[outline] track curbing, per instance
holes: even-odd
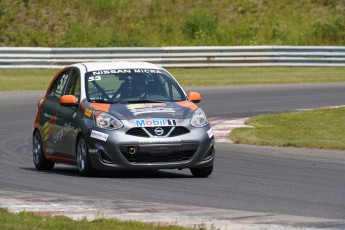
[[[46,192],[20,191],[0,190],[0,207],[5,208],[12,212],[28,211],[43,215],[64,216],[77,220],[85,218],[90,221],[102,218],[114,218],[123,221],[139,221],[154,225],[164,226],[175,225],[185,227],[203,227],[207,229],[291,229],[317,229],[321,226],[324,228],[345,227],[345,220],[338,220],[319,218],[276,214],[223,209],[204,207],[166,204],[151,202],[147,202],[128,200],[110,200],[97,198],[56,194]]]
[[[213,118],[210,118],[209,121],[212,126],[212,127],[216,142],[225,143],[233,143],[229,137],[229,134],[233,129],[243,127],[252,127],[245,124],[246,120],[250,119],[248,118],[226,118],[217,117]]]

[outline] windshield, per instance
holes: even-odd
[[[92,102],[119,103],[128,103],[164,101],[181,101],[186,100],[184,93],[175,81],[169,74],[162,70],[136,69],[116,69],[114,70],[110,70],[94,71],[86,73],[86,89],[87,99]]]

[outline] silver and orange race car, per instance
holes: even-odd
[[[33,160],[35,167],[39,170],[52,170],[55,163],[76,164],[81,176],[91,176],[95,170],[148,169],[182,169],[189,168],[194,177],[207,177],[212,173],[215,154],[215,142],[212,129],[203,110],[196,105],[201,99],[200,93],[192,92],[187,95],[172,76],[164,69],[151,63],[141,62],[91,62],[71,65],[60,70],[53,79],[44,97],[39,101],[37,115],[34,123],[33,140]]]

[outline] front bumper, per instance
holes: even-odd
[[[125,130],[106,131],[95,128],[89,130],[88,140],[89,148],[89,153],[91,164],[94,169],[101,170],[132,169],[163,169],[207,167],[213,165],[215,153],[215,142],[211,128],[208,124],[205,128],[196,128],[190,127],[190,133],[174,137],[161,137],[147,138],[127,135]],[[98,139],[90,137],[93,130],[105,134],[103,137]]]

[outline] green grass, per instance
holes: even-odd
[[[236,143],[274,146],[293,147],[299,147],[325,149],[330,149],[345,150],[345,108],[338,108],[336,109],[327,109],[303,112],[277,114],[257,116],[251,118],[245,123],[255,128],[237,128],[230,133],[230,138]]]
[[[66,217],[55,217],[44,215],[44,216],[35,214],[30,212],[21,212],[16,214],[8,212],[7,210],[0,208],[0,230],[33,230],[31,229],[39,230],[82,230],[103,230],[107,229],[122,230],[147,230],[151,229],[158,230],[181,230],[186,228],[174,226],[168,226],[162,227],[150,225],[139,222],[134,221],[128,222],[123,222],[112,219],[99,219],[92,221],[88,221],[84,219],[77,221],[71,219]],[[195,229],[203,229],[202,227]]]
[[[297,83],[310,83],[333,82],[345,82],[345,67],[240,67],[238,68],[201,68],[197,69],[193,68],[189,69],[178,68],[169,70],[183,86],[196,86],[219,85],[229,85],[252,84],[274,84]]]
[[[40,90],[47,89],[53,77],[58,71],[57,69],[0,69],[0,91],[17,91],[36,90]]]
[[[182,86],[195,86],[218,85],[258,84],[266,84],[303,83],[337,82],[345,82],[345,67],[252,67],[248,68],[244,67],[238,68],[172,68],[167,70],[172,73]],[[12,91],[35,90],[46,90],[52,78],[58,70],[56,69],[0,69],[0,91]]]
[[[219,0],[215,1],[195,0],[134,0],[61,0],[57,1],[45,0],[1,0],[0,5],[0,46],[5,46],[84,47],[171,46],[208,46],[223,45],[227,46],[242,45],[337,45],[341,46],[345,45],[345,0],[306,0],[302,1],[280,0],[261,1],[255,0]]]

